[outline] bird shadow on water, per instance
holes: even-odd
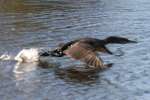
[[[67,66],[67,68],[59,68],[55,69],[55,73],[56,77],[63,80],[68,83],[70,83],[68,82],[74,83],[89,84],[96,83],[99,78],[99,74],[97,73],[102,72],[106,70],[110,68],[107,68],[102,70],[98,69],[90,68],[84,65],[80,66],[73,65],[71,66]],[[111,67],[113,66],[112,62],[111,64],[107,64],[107,66]]]

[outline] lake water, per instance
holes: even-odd
[[[121,51],[125,54],[119,57],[114,55],[100,54],[105,63],[113,63],[113,66],[107,70],[100,72],[85,73],[79,72],[78,73],[68,70],[70,68],[80,66],[80,63],[67,58],[53,58],[51,62],[54,66],[47,68],[41,68],[33,64],[18,65],[13,61],[0,61],[0,96],[1,100],[149,100],[150,96],[150,56],[149,49],[150,51],[150,1],[148,0],[77,0],[0,0],[0,54],[7,53],[14,55],[20,50],[24,48],[41,47],[46,47],[55,48],[60,43],[83,37],[95,37],[101,39],[114,35],[126,37],[139,42],[136,44],[127,44],[123,45],[115,44],[106,46],[113,52],[117,53]],[[24,72],[19,74],[13,72],[14,66],[20,66]]]

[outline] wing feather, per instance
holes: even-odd
[[[64,51],[65,54],[77,60],[79,60],[86,63],[87,64],[93,67],[97,67],[102,68],[104,67],[102,59],[101,59],[98,57],[97,56],[95,52],[95,48],[94,48],[88,44],[79,42],[78,42],[74,44],[69,47],[68,49]]]

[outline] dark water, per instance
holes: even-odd
[[[96,37],[101,39],[112,35],[123,36],[140,42],[136,44],[116,45],[108,45],[108,47],[111,51],[116,53],[120,50],[125,54],[119,57],[102,54],[102,58],[105,63],[114,63],[114,65],[109,69],[105,71],[97,73],[97,72],[84,73],[76,72],[70,70],[64,69],[78,66],[79,64],[67,58],[54,59],[59,64],[59,68],[53,67],[45,69],[32,65],[26,64],[24,68],[30,69],[21,74],[12,73],[15,65],[16,67],[16,62],[12,61],[0,61],[0,96],[1,100],[149,100],[150,96],[150,66],[149,68],[150,60],[150,56],[149,52],[150,48],[149,44],[150,40],[150,0],[77,0],[0,0],[0,54],[1,54],[7,51],[14,55],[18,49],[29,47],[56,47],[60,42],[64,42],[81,37]]]

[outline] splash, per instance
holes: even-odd
[[[5,53],[0,56],[0,60],[4,61],[9,60],[14,60],[14,57],[11,55],[7,53]]]
[[[7,52],[1,55],[0,57],[0,61],[11,60],[12,60],[22,63],[28,63],[41,62],[39,61],[44,62],[50,57],[45,56],[41,56],[41,54],[46,52],[46,53],[50,51],[52,49],[47,48],[49,49],[45,48],[26,48],[28,49],[23,49],[19,51],[16,55],[12,55]]]

